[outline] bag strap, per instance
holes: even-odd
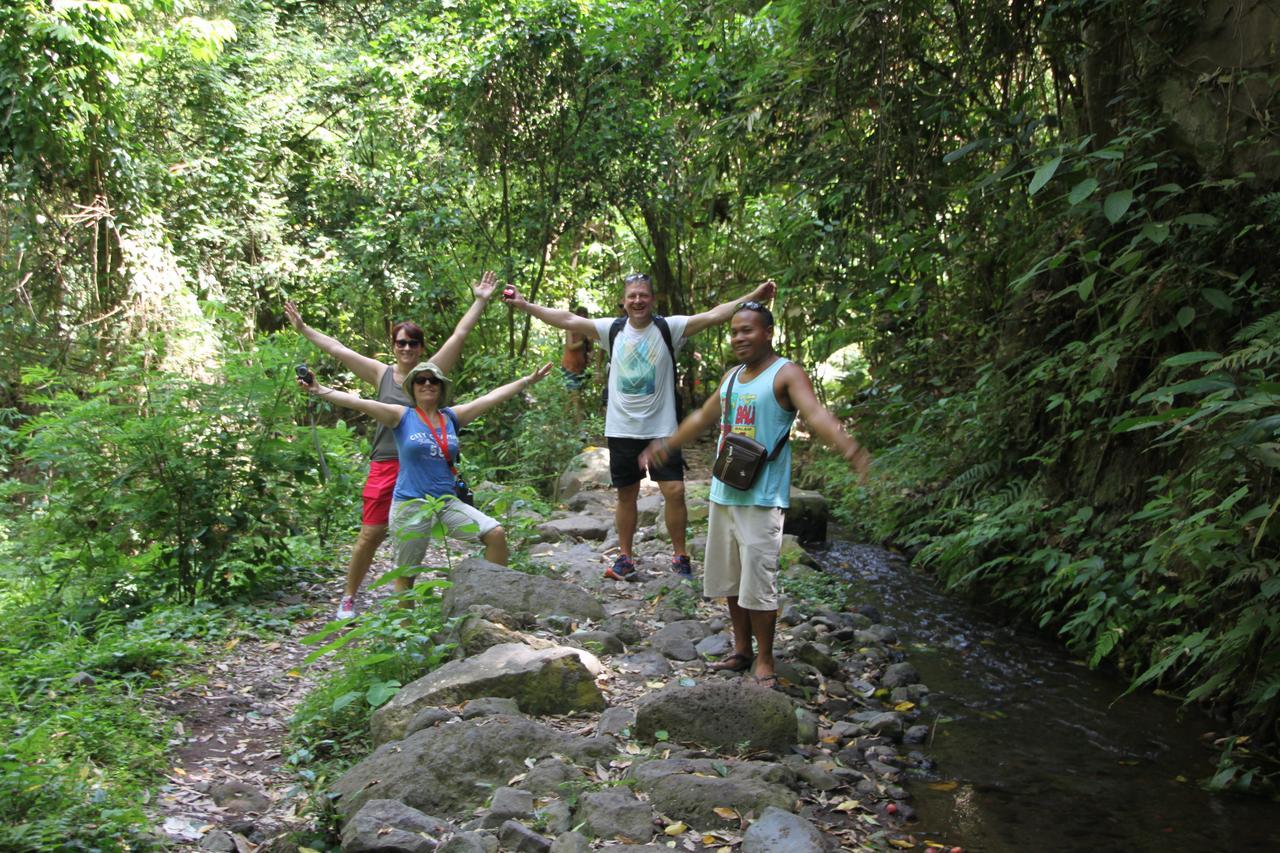
[[[745,369],[745,365],[740,365],[730,376],[726,390],[723,415],[723,422],[729,433],[732,429],[729,417],[729,408],[732,403],[732,390],[735,379]],[[774,461],[790,438],[790,428],[785,434],[766,458],[767,461]]]
[[[441,436],[437,434],[435,428],[420,407],[415,407],[418,416],[427,427],[440,450],[451,472],[456,479],[459,475],[456,468],[448,453],[447,432],[444,413],[440,412]]]

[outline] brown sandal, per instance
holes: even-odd
[[[779,686],[779,678],[776,673],[762,676],[754,676],[754,680],[755,684],[761,687],[769,689],[777,689]]]
[[[708,669],[714,671],[744,672],[753,664],[753,655],[735,652],[715,663],[708,664]]]

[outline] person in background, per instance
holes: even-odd
[[[357,595],[378,547],[386,537],[393,491],[398,473],[397,449],[391,431],[379,424],[373,436],[369,473],[362,494],[363,502],[362,525],[348,564],[344,591],[336,612],[336,619],[349,619],[355,615]],[[335,339],[312,328],[305,323],[296,304],[288,300],[283,309],[292,327],[321,350],[339,361],[361,379],[374,387],[377,401],[404,406],[412,403],[401,387],[408,373],[424,359],[424,331],[412,321],[396,322],[391,331],[393,363],[389,365],[355,352]],[[472,286],[473,302],[448,339],[429,360],[445,373],[456,367],[465,341],[494,294],[496,275],[487,270]]]
[[[644,470],[638,463],[640,454],[652,438],[669,434],[677,425],[674,358],[687,339],[705,328],[729,321],[737,302],[726,302],[706,312],[688,316],[657,317],[653,312],[655,297],[652,281],[646,273],[626,276],[623,287],[624,318],[587,319],[564,309],[554,309],[527,302],[514,288],[507,288],[502,297],[508,304],[552,325],[604,343],[610,362],[605,432],[610,453],[611,481],[618,491],[615,519],[621,552],[604,576],[617,581],[636,577],[633,548],[637,522],[637,501]],[[672,570],[687,579],[693,575],[686,540],[687,512],[683,479],[684,461],[677,452],[648,469],[648,476],[657,482],[664,497],[665,520],[672,544]],[[770,280],[753,289],[744,299],[770,299],[777,288]],[[619,325],[615,340],[610,337],[616,321]]]
[[[791,480],[791,448],[789,442],[763,467],[749,491],[736,489],[713,477],[711,485],[709,522],[703,585],[705,598],[726,598],[734,636],[734,652],[709,667],[714,670],[744,671],[753,666],[756,683],[771,688],[777,684],[773,646],[778,610],[778,563]],[[798,413],[814,435],[837,450],[864,481],[869,471],[870,455],[845,431],[838,420],[817,400],[811,380],[799,366],[775,353],[772,342],[774,327],[772,312],[758,301],[740,303],[731,321],[731,347],[741,365],[725,372],[718,390],[668,437],[653,441],[641,455],[640,466],[662,466],[678,448],[719,424],[721,442],[728,431],[746,435],[773,451],[788,434]],[[732,399],[725,399],[732,376]]]
[[[389,404],[347,393],[298,378],[297,383],[310,393],[337,405],[367,414],[394,434],[399,463],[388,524],[395,541],[397,568],[421,565],[437,518],[455,538],[478,539],[485,546],[484,559],[505,566],[510,558],[504,530],[497,521],[455,495],[456,478],[453,465],[459,450],[458,430],[486,411],[507,401],[548,375],[553,365],[549,362],[528,375],[497,388],[470,402],[448,407],[449,379],[435,363],[418,364],[407,372],[401,388],[412,401],[410,405]],[[437,513],[424,513],[424,500],[428,498],[444,498],[444,507]],[[413,585],[414,577],[408,574],[395,578],[396,591],[404,591]]]
[[[562,380],[571,397],[575,418],[580,421],[584,414],[582,396],[582,391],[588,379],[588,369],[592,347],[592,341],[582,334],[571,330],[566,330],[564,348],[561,363]],[[588,316],[585,307],[579,305],[571,309],[574,315],[585,318]]]

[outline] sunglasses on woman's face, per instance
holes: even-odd
[[[417,348],[422,346],[422,341],[411,339],[397,339],[393,342],[396,348]]]
[[[414,378],[413,383],[416,386],[420,386],[426,384],[437,385],[441,385],[442,381],[438,377],[421,375]]]

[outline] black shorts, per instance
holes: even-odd
[[[651,443],[650,439],[607,437],[607,445],[610,452],[610,469],[612,485],[618,488],[629,486],[639,482],[643,476],[638,464],[639,455]],[[684,461],[680,450],[673,450],[664,465],[652,467],[649,471],[649,478],[655,481],[683,481]]]

